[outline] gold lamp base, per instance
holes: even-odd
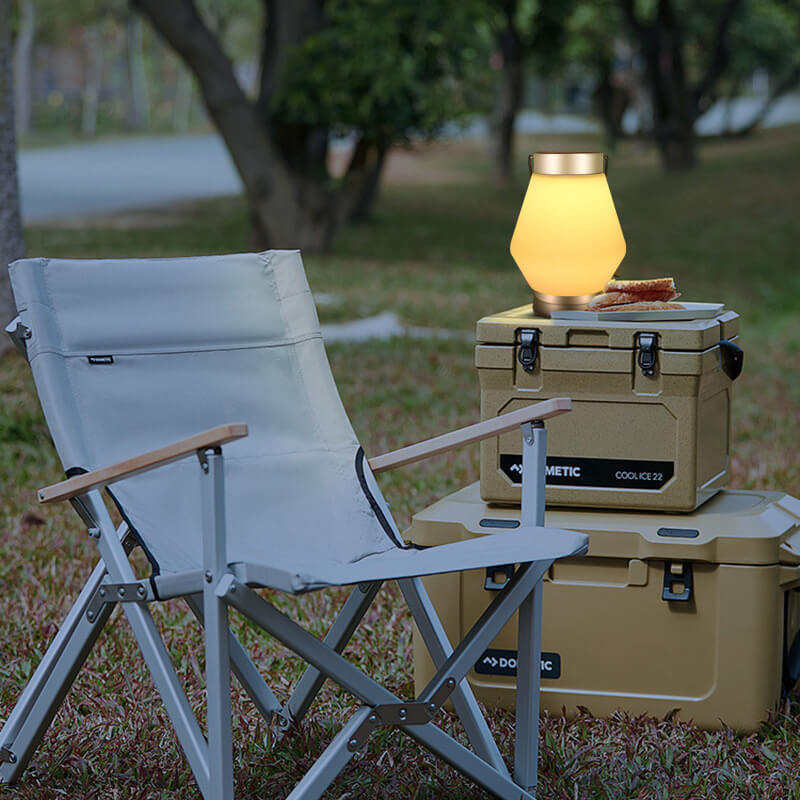
[[[558,310],[584,310],[595,295],[594,293],[576,296],[563,296],[546,294],[534,291],[533,308],[534,315],[540,317],[549,318],[552,312]]]

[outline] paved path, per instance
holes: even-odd
[[[117,139],[64,147],[33,150],[20,153],[19,161],[23,214],[26,223],[66,217],[108,213],[123,210],[154,207],[173,201],[234,194],[241,192],[241,182],[219,136],[211,134]],[[547,115],[534,111],[525,111],[518,116],[517,131],[524,133],[574,133],[594,130],[597,126],[592,120],[568,115]],[[757,109],[758,101],[740,97],[727,109],[718,103],[697,121],[700,135],[715,133],[724,123],[726,114],[730,114],[736,124],[744,124]],[[800,121],[800,96],[786,96],[777,103],[765,122],[767,127]],[[486,135],[486,122],[478,121],[458,134],[466,137]],[[346,148],[347,142],[337,142],[335,149]],[[634,121],[629,115],[624,122],[629,126]]]
[[[23,216],[26,222],[36,222],[57,218],[156,206],[172,201],[235,194],[241,190],[241,183],[230,158],[220,138],[214,135],[192,135],[120,139],[63,147],[23,151],[19,158],[19,166]]]

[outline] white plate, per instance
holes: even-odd
[[[603,312],[579,310],[560,310],[551,312],[551,318],[555,319],[585,321],[600,321],[604,320],[613,321],[683,321],[713,318],[722,312],[725,304],[719,303],[694,303],[686,302],[683,309],[669,309],[645,311],[611,311]]]

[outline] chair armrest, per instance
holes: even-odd
[[[221,425],[157,449],[136,456],[109,466],[78,475],[66,480],[39,490],[38,497],[42,504],[71,498],[89,491],[178,460],[198,451],[220,446],[225,443],[248,436],[248,428],[245,423]]]
[[[472,443],[508,432],[528,422],[544,420],[572,410],[571,398],[554,398],[472,425],[367,460],[373,472],[377,473],[408,464]]]

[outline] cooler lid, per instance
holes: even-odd
[[[545,525],[586,533],[590,539],[588,557],[685,560],[742,565],[784,564],[793,565],[800,564],[800,500],[779,492],[739,491],[722,490],[692,513],[672,513],[562,508],[547,508]],[[416,545],[435,545],[462,538],[458,533],[481,534],[513,531],[513,522],[519,520],[519,507],[494,506],[482,502],[477,482],[437,502],[414,517],[414,523],[407,533]]]
[[[655,321],[651,323],[639,322],[558,320],[536,317],[529,304],[481,318],[477,324],[476,339],[478,343],[514,345],[518,340],[518,330],[523,329],[535,329],[539,331],[539,343],[546,347],[588,346],[634,350],[637,346],[637,335],[642,332],[656,332],[658,336],[658,345],[662,350],[703,351],[715,346],[721,339],[730,339],[738,335],[739,315],[732,311],[725,311],[713,318],[687,321]]]

